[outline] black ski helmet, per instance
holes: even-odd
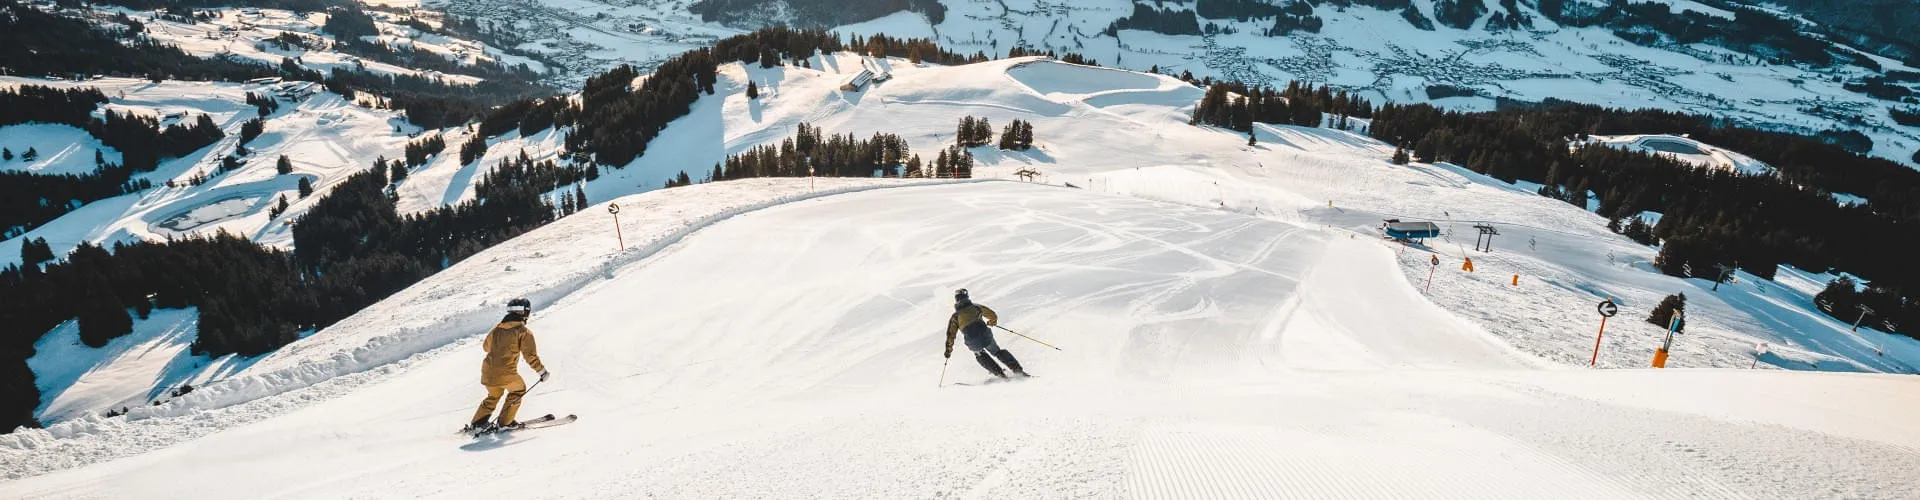
[[[956,302],[969,302],[970,300],[969,294],[967,289],[963,288],[956,290],[954,297]]]
[[[514,298],[507,303],[508,312],[525,315],[530,313],[532,308],[531,303],[527,298]]]

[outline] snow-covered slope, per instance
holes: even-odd
[[[1625,135],[1621,136],[1591,136],[1590,143],[1650,154],[1663,156],[1682,162],[1698,166],[1747,174],[1771,174],[1775,170],[1764,163],[1742,154],[1707,144],[1687,137],[1667,135]]]
[[[728,154],[787,138],[802,121],[859,137],[878,132],[899,133],[928,157],[931,149],[950,140],[957,117],[974,114],[1003,125],[1016,118],[1035,122],[1038,148],[1023,153],[979,148],[979,175],[1009,177],[1014,169],[1038,165],[1045,181],[1153,199],[1233,210],[1254,216],[1352,229],[1367,238],[1380,219],[1408,217],[1447,221],[1454,231],[1467,231],[1468,221],[1492,221],[1509,235],[1498,254],[1476,257],[1482,273],[1440,277],[1435,300],[1528,352],[1572,365],[1591,357],[1591,303],[1609,296],[1638,315],[1667,293],[1686,292],[1705,304],[1690,317],[1692,336],[1684,337],[1671,362],[1675,366],[1747,367],[1758,342],[1772,342],[1769,366],[1909,373],[1920,363],[1920,347],[1909,339],[1870,331],[1858,334],[1812,310],[1807,287],[1778,287],[1753,279],[1750,287],[1729,287],[1757,297],[1723,300],[1698,292],[1698,285],[1649,272],[1653,250],[1608,233],[1602,218],[1534,194],[1530,187],[1509,185],[1444,164],[1395,167],[1383,162],[1392,149],[1363,136],[1335,130],[1261,125],[1260,145],[1249,149],[1238,134],[1187,125],[1185,117],[1201,91],[1169,77],[1063,64],[1031,58],[957,67],[926,66],[840,54],[813,58],[812,68],[725,66],[716,96],[698,100],[692,113],[667,129],[649,154],[587,186],[590,200],[605,200],[652,188],[679,171],[704,172]],[[530,137],[500,136],[483,160],[462,166],[448,153],[419,168],[397,189],[402,210],[412,212],[467,199],[484,169],[525,149],[533,159],[552,158],[562,135],[546,130]],[[277,117],[256,145],[265,159],[279,146],[326,149],[293,157],[303,173],[312,154],[332,152],[334,142],[370,135],[386,142],[325,163],[318,186],[372,162],[363,157],[392,155],[404,139],[384,128],[340,131],[331,141],[274,141],[280,123],[299,121]],[[156,212],[140,201],[130,209],[114,204],[122,197],[93,204],[25,237],[48,236],[58,252],[70,246],[60,231],[92,230],[91,239],[149,225]],[[1620,321],[1600,357],[1605,366],[1643,366],[1658,337],[1652,325]],[[285,243],[285,226],[263,224],[265,213],[247,213],[200,229],[230,228],[269,243]],[[887,67],[896,77],[857,94],[837,90],[840,81],[864,65]],[[202,194],[216,180],[171,202],[191,214],[231,200]],[[331,104],[315,118],[303,109],[283,116],[329,122],[328,113],[376,113],[342,104]],[[257,161],[221,179],[272,177],[268,162]],[[1411,281],[1422,281],[1426,270],[1419,250],[1401,257]],[[1432,249],[1452,259],[1471,257],[1458,237]],[[155,379],[107,391],[125,395],[173,384]],[[1513,273],[1545,286],[1501,287]],[[752,80],[764,89],[760,99],[745,99],[743,89]],[[451,145],[467,140],[464,130],[444,131]],[[51,401],[68,389],[42,384]],[[119,210],[122,215],[80,216],[94,210]]]
[[[1745,277],[1717,293],[1647,269],[1653,250],[1608,233],[1594,214],[1446,164],[1390,165],[1391,147],[1346,131],[1261,124],[1255,147],[1240,134],[1185,123],[1199,91],[1169,78],[1028,59],[943,68],[884,61],[896,77],[857,94],[833,90],[862,60],[837,54],[798,68],[725,67],[719,92],[673,125],[649,154],[592,189],[619,190],[680,170],[703,171],[726,153],[785,139],[801,121],[841,134],[899,133],[924,153],[949,140],[959,116],[1033,121],[1037,149],[1016,153],[977,148],[983,178],[1038,167],[1047,186],[997,182],[933,186],[873,179],[741,180],[616,197],[629,250],[618,250],[611,216],[598,205],[477,255],[350,318],[158,406],[134,407],[126,417],[87,416],[0,437],[0,496],[406,497],[496,495],[604,497],[978,496],[1113,497],[1275,496],[1618,497],[1671,495],[1899,497],[1916,490],[1920,426],[1899,417],[1920,410],[1920,379],[1909,375],[1797,373],[1746,366],[1910,373],[1920,362],[1920,341],[1863,330],[1860,335],[1810,309],[1817,278],[1783,268],[1778,284]],[[580,413],[574,424],[481,442],[451,435],[483,392],[473,381],[479,338],[508,297],[533,297],[542,355],[556,376],[530,395],[525,413]],[[991,386],[965,353],[943,370],[939,351],[952,289],[963,287],[1002,313],[1004,325],[1064,348],[1054,351],[1003,332],[999,337],[1039,378]],[[1661,295],[1686,290],[1690,323],[1665,370],[1587,370],[1596,300],[1610,296],[1623,305],[1600,351],[1602,368],[1645,367],[1660,331],[1638,320]],[[1434,219],[1455,232],[1422,248],[1385,243],[1372,229],[1382,218]],[[1469,223],[1496,223],[1503,231],[1493,253],[1464,250]],[[231,482],[176,481],[217,470]],[[1446,261],[1426,289],[1430,254]],[[757,101],[739,94],[748,80],[764,89]],[[1773,351],[1755,360],[1750,347],[1764,340]]]
[[[1551,98],[1629,108],[1646,107],[1723,116],[1747,125],[1809,133],[1834,129],[1860,131],[1874,140],[1873,154],[1907,164],[1920,143],[1920,130],[1893,123],[1886,110],[1902,105],[1843,88],[1877,73],[1856,66],[1812,67],[1759,62],[1762,58],[1702,43],[1658,48],[1631,43],[1604,27],[1558,27],[1525,1],[1517,7],[1535,23],[1531,29],[1499,31],[1485,29],[1490,12],[1468,30],[1439,26],[1433,30],[1415,29],[1396,11],[1309,1],[1325,26],[1316,33],[1299,31],[1280,37],[1263,36],[1273,20],[1198,19],[1234,32],[1187,36],[1128,29],[1107,32],[1113,21],[1132,15],[1135,3],[1188,12],[1193,3],[1102,0],[1059,2],[1013,0],[989,2],[947,0],[943,20],[935,25],[921,14],[905,12],[833,29],[836,33],[931,37],[953,52],[1004,55],[1013,47],[1083,54],[1110,66],[1273,84],[1294,80],[1352,90],[1376,102],[1432,102],[1456,110],[1492,109],[1498,97],[1535,101]],[[583,75],[625,62],[649,68],[681,51],[740,30],[707,24],[688,14],[680,0],[544,0],[537,2],[485,0],[470,2],[427,2],[427,6],[513,25],[539,41],[524,48],[560,57],[573,75]],[[1669,10],[1730,17],[1726,11],[1689,1],[1668,1]],[[1886,71],[1915,71],[1899,61],[1870,55]],[[1471,96],[1429,95],[1435,85],[1474,92]],[[1413,0],[1424,18],[1435,15],[1433,0]],[[763,17],[770,24],[786,21],[775,8]],[[1497,2],[1483,2],[1491,10],[1501,10]],[[1857,49],[1836,47],[1843,54]]]
[[[647,259],[612,266],[575,292],[541,302],[533,325],[554,378],[533,391],[525,411],[581,414],[577,424],[476,441],[446,433],[472,410],[477,347],[471,334],[440,352],[368,374],[380,383],[324,384],[286,413],[151,453],[0,485],[7,496],[438,496],[507,495],[613,497],[980,496],[1163,497],[1220,496],[1655,497],[1678,485],[1713,494],[1788,497],[1822,494],[1897,496],[1913,487],[1920,427],[1872,418],[1915,410],[1915,378],[1879,376],[1803,376],[1761,372],[1543,372],[1464,321],[1435,308],[1391,271],[1391,249],[1333,230],[1058,187],[993,184],[893,189],[786,204],[724,220]],[[1056,352],[1003,333],[1001,339],[1039,378],[993,385],[963,356],[942,372],[938,350],[950,291],[963,285],[1001,312],[1005,324],[1063,347]],[[216,411],[157,420],[217,424],[236,415]],[[55,439],[17,463],[42,463],[69,441]],[[203,483],[176,480],[215,468],[230,479]],[[124,429],[107,426],[76,440],[105,439]]]
[[[400,158],[404,144],[421,131],[390,111],[370,109],[328,92],[287,94],[278,111],[264,117],[264,133],[247,144],[246,165],[222,174],[218,171],[223,157],[235,152],[243,123],[260,115],[246,100],[246,93],[271,94],[283,88],[278,84],[218,84],[169,81],[157,84],[142,80],[112,78],[75,82],[0,76],[0,86],[98,87],[112,100],[101,109],[164,118],[163,125],[208,114],[228,137],[181,158],[163,161],[155,171],[135,175],[155,186],[138,193],[95,201],[13,238],[0,240],[0,267],[20,263],[20,247],[26,240],[44,238],[56,255],[64,256],[82,241],[109,247],[114,243],[226,232],[285,249],[292,246],[291,224],[320,196],[300,198],[297,187],[304,178],[322,195],[335,183],[370,167],[378,157]],[[233,368],[251,361],[232,358],[210,359],[185,353],[194,339],[197,317],[181,310],[136,323],[133,334],[102,349],[81,347],[72,321],[41,338],[31,362],[42,397],[37,419],[47,422],[145,404],[186,383],[197,385],[232,374]],[[0,144],[15,152],[16,158],[0,167],[48,174],[92,172],[96,149],[108,163],[120,161],[120,154],[78,128],[63,125],[31,124],[0,128]],[[467,166],[451,165],[403,183],[405,192],[452,193],[446,203],[472,197],[471,185],[479,180],[480,163]],[[528,148],[534,155],[547,155],[559,145],[504,136],[495,142],[506,145],[487,157],[485,165],[495,165],[504,156]],[[419,211],[439,206],[443,200],[401,205],[402,210]],[[284,155],[294,165],[291,175],[276,172],[276,160]],[[288,210],[276,217],[270,213],[282,196],[290,203]],[[41,156],[31,164],[18,157],[32,146]],[[456,164],[458,156],[450,151],[434,159],[437,163]],[[438,176],[438,172],[466,171],[466,176]],[[450,133],[451,140],[465,140],[465,133]],[[202,176],[206,182],[194,186],[192,180]]]
[[[387,75],[419,76],[454,84],[474,84],[484,79],[473,75],[425,70],[361,58],[337,49],[335,37],[320,30],[329,15],[322,12],[297,12],[279,9],[245,8],[207,9],[210,18],[188,23],[156,13],[103,5],[95,11],[98,23],[113,23],[110,16],[127,15],[144,25],[146,38],[171,45],[195,56],[228,58],[278,66],[284,59],[296,59],[305,68],[322,72],[340,68],[349,68]],[[510,67],[525,65],[535,73],[545,73],[548,68],[539,61],[505,53],[500,49],[477,41],[452,39],[399,24],[405,16],[376,10],[370,13],[380,34],[367,40],[402,50],[412,50],[448,58],[468,66],[484,61]],[[298,45],[284,43],[289,39],[298,41]]]
[[[56,255],[64,255],[83,240],[104,245],[139,238],[151,239],[225,231],[281,247],[291,245],[291,233],[283,223],[304,213],[307,200],[298,199],[297,184],[302,177],[312,182],[318,192],[349,175],[369,168],[377,157],[398,157],[410,134],[420,131],[388,111],[368,109],[326,91],[282,101],[280,110],[264,118],[264,133],[245,145],[252,152],[241,167],[223,174],[217,171],[222,158],[236,151],[243,122],[259,116],[255,108],[245,102],[247,93],[271,94],[280,87],[276,84],[236,84],[168,81],[157,85],[144,80],[113,78],[76,82],[0,76],[0,86],[97,87],[111,99],[102,109],[169,119],[162,124],[207,114],[226,132],[227,138],[184,157],[161,162],[156,171],[135,175],[154,183],[154,189],[97,201],[0,244],[0,263],[19,262],[19,244],[27,238],[46,238]],[[63,126],[38,124],[1,128],[0,144],[36,141],[47,134],[34,131],[72,131],[61,135],[67,148],[58,161],[83,161],[88,172],[93,168],[93,149],[100,149],[111,163],[118,155],[83,131]],[[287,213],[272,219],[267,212],[281,194],[293,203]],[[278,175],[274,163],[283,154],[295,165],[292,175]],[[208,179],[200,185],[190,185],[190,180],[203,174]],[[44,156],[54,141],[40,146]],[[85,160],[63,159],[75,155]]]

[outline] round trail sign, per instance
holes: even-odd
[[[620,212],[620,208],[617,203],[611,203],[608,207],[608,211],[612,214],[617,214]]]
[[[1598,304],[1597,309],[1599,313],[1604,317],[1614,317],[1618,312],[1618,307],[1612,300],[1604,300]]]

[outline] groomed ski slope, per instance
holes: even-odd
[[[1920,458],[1920,382],[1908,376],[1711,370],[1547,370],[1427,301],[1400,275],[1389,247],[1339,231],[1074,189],[995,182],[876,190],[794,202],[728,218],[565,296],[543,300],[532,324],[554,378],[530,394],[522,414],[579,413],[575,424],[480,441],[451,434],[479,399],[477,342],[391,370],[386,378],[291,412],[138,456],[0,484],[5,498],[510,498],[1079,497],[1200,498],[1301,497],[1608,498],[1638,497],[1893,498],[1913,495]],[[1061,346],[1056,352],[1003,333],[1001,339],[1039,378],[995,385],[961,351],[936,388],[950,292],[960,286],[1000,312],[1004,324]]]

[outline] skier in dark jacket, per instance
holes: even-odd
[[[967,289],[959,289],[955,295],[955,313],[950,317],[944,357],[951,358],[956,333],[965,332],[964,342],[968,349],[974,351],[976,361],[996,377],[1007,378],[1005,371],[994,361],[995,357],[1015,374],[1024,377],[1029,376],[1011,353],[997,345],[990,327],[997,325],[997,314],[990,308],[971,302]]]

